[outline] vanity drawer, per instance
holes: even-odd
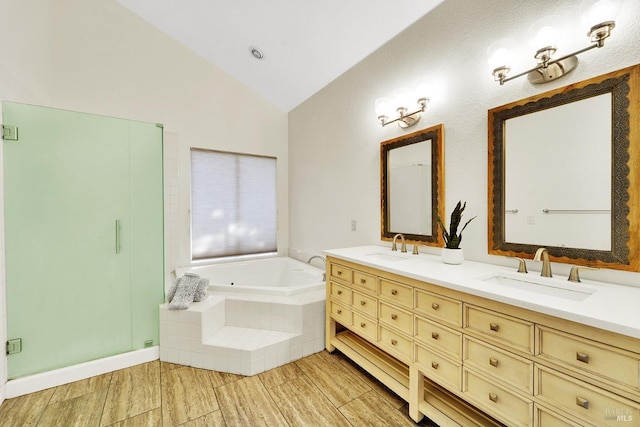
[[[556,407],[560,408],[560,412],[567,411],[568,413],[597,425],[618,426],[625,424],[618,421],[618,415],[623,415],[628,420],[636,421],[640,419],[640,405],[624,398],[599,388],[554,371],[540,365],[536,365],[537,387],[536,394],[538,399]]]
[[[331,299],[335,300],[347,305],[351,305],[351,290],[346,286],[332,282],[330,283],[331,291]]]
[[[421,372],[431,380],[456,391],[460,391],[462,383],[462,365],[434,352],[430,349],[417,343],[415,345],[415,362],[419,367]]]
[[[345,306],[339,304],[331,300],[330,305],[330,309],[331,315],[337,322],[342,324],[346,326],[351,326],[351,310]]]
[[[560,415],[544,407],[534,403],[534,427],[580,427],[584,425],[583,423],[579,423],[569,419],[566,415]]]
[[[427,346],[452,357],[456,360],[462,360],[462,333],[453,330],[440,324],[416,315],[415,318],[415,338],[423,343]]]
[[[331,273],[331,278],[341,280],[350,283],[352,282],[352,271],[350,268],[337,264],[332,263],[331,268],[330,275]]]
[[[364,290],[372,293],[377,295],[377,280],[376,276],[368,274],[355,270],[353,272],[353,289]]]
[[[378,342],[378,327],[377,322],[365,316],[361,315],[356,312],[352,312],[352,330],[357,333],[374,342]]]
[[[588,372],[618,384],[639,390],[640,364],[640,355],[569,334],[541,326],[537,326],[539,341],[539,357],[581,372]]]
[[[518,350],[533,354],[534,346],[534,323],[519,319],[489,310],[469,305],[465,305],[465,329],[472,331]]]
[[[463,370],[463,392],[466,398],[473,402],[480,408],[485,410],[491,415],[496,417],[510,426],[531,426],[533,423],[533,402],[492,382],[489,380],[476,374],[465,367]]]
[[[412,347],[413,344],[411,340],[403,335],[381,325],[379,326],[379,343],[391,352],[409,364],[413,358],[412,352],[413,348]]]
[[[395,328],[409,336],[413,336],[413,314],[407,311],[380,301],[379,308],[379,321],[387,325]]]
[[[354,291],[353,290],[352,308],[363,313],[368,315],[374,318],[378,318],[378,306],[377,308],[378,301],[377,299],[367,295]]]
[[[425,291],[416,289],[415,294],[415,310],[434,320],[458,327],[462,327],[462,302]]]
[[[515,388],[524,393],[533,395],[533,381],[534,375],[533,366],[533,362],[472,338],[464,336],[464,354],[463,361],[464,365],[469,367],[486,375],[491,378],[501,381]]]
[[[401,284],[384,279],[380,279],[380,291],[379,295],[380,297],[410,310],[413,309],[413,289],[412,287]]]

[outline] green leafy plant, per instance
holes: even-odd
[[[446,227],[437,212],[435,212],[436,218],[442,232],[445,243],[445,247],[451,249],[458,249],[462,240],[462,233],[467,226],[476,216],[473,217],[467,221],[459,232],[458,231],[459,226],[462,219],[462,214],[466,207],[466,202],[463,204],[459,201],[451,214],[450,225],[448,232]]]

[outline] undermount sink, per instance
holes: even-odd
[[[400,261],[405,260],[408,258],[402,256],[390,253],[377,252],[375,253],[366,254],[367,257],[370,257],[386,261]]]
[[[564,283],[557,279],[541,277],[531,277],[526,274],[521,274],[517,273],[513,275],[505,273],[499,273],[480,279],[486,282],[511,288],[516,288],[520,290],[537,294],[547,295],[575,301],[583,301],[597,291],[596,290],[582,284]]]

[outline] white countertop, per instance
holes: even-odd
[[[587,280],[577,283],[568,282],[566,276],[555,276],[551,278],[542,278],[536,271],[527,274],[517,273],[515,268],[511,268],[465,260],[461,265],[449,265],[442,262],[439,256],[424,254],[414,255],[397,251],[391,251],[390,247],[374,245],[325,250],[325,255],[359,264],[459,291],[599,328],[633,337],[640,338],[640,288]],[[496,275],[519,281],[509,285],[483,280]],[[563,296],[555,296],[539,290],[559,290],[562,295],[578,295],[583,300],[577,300]],[[581,292],[591,293],[586,295]]]

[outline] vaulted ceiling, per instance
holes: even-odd
[[[291,110],[430,11],[444,0],[179,0],[116,0],[121,4],[188,48],[235,78],[285,111]],[[262,59],[255,58],[251,51],[254,47],[264,55]]]

